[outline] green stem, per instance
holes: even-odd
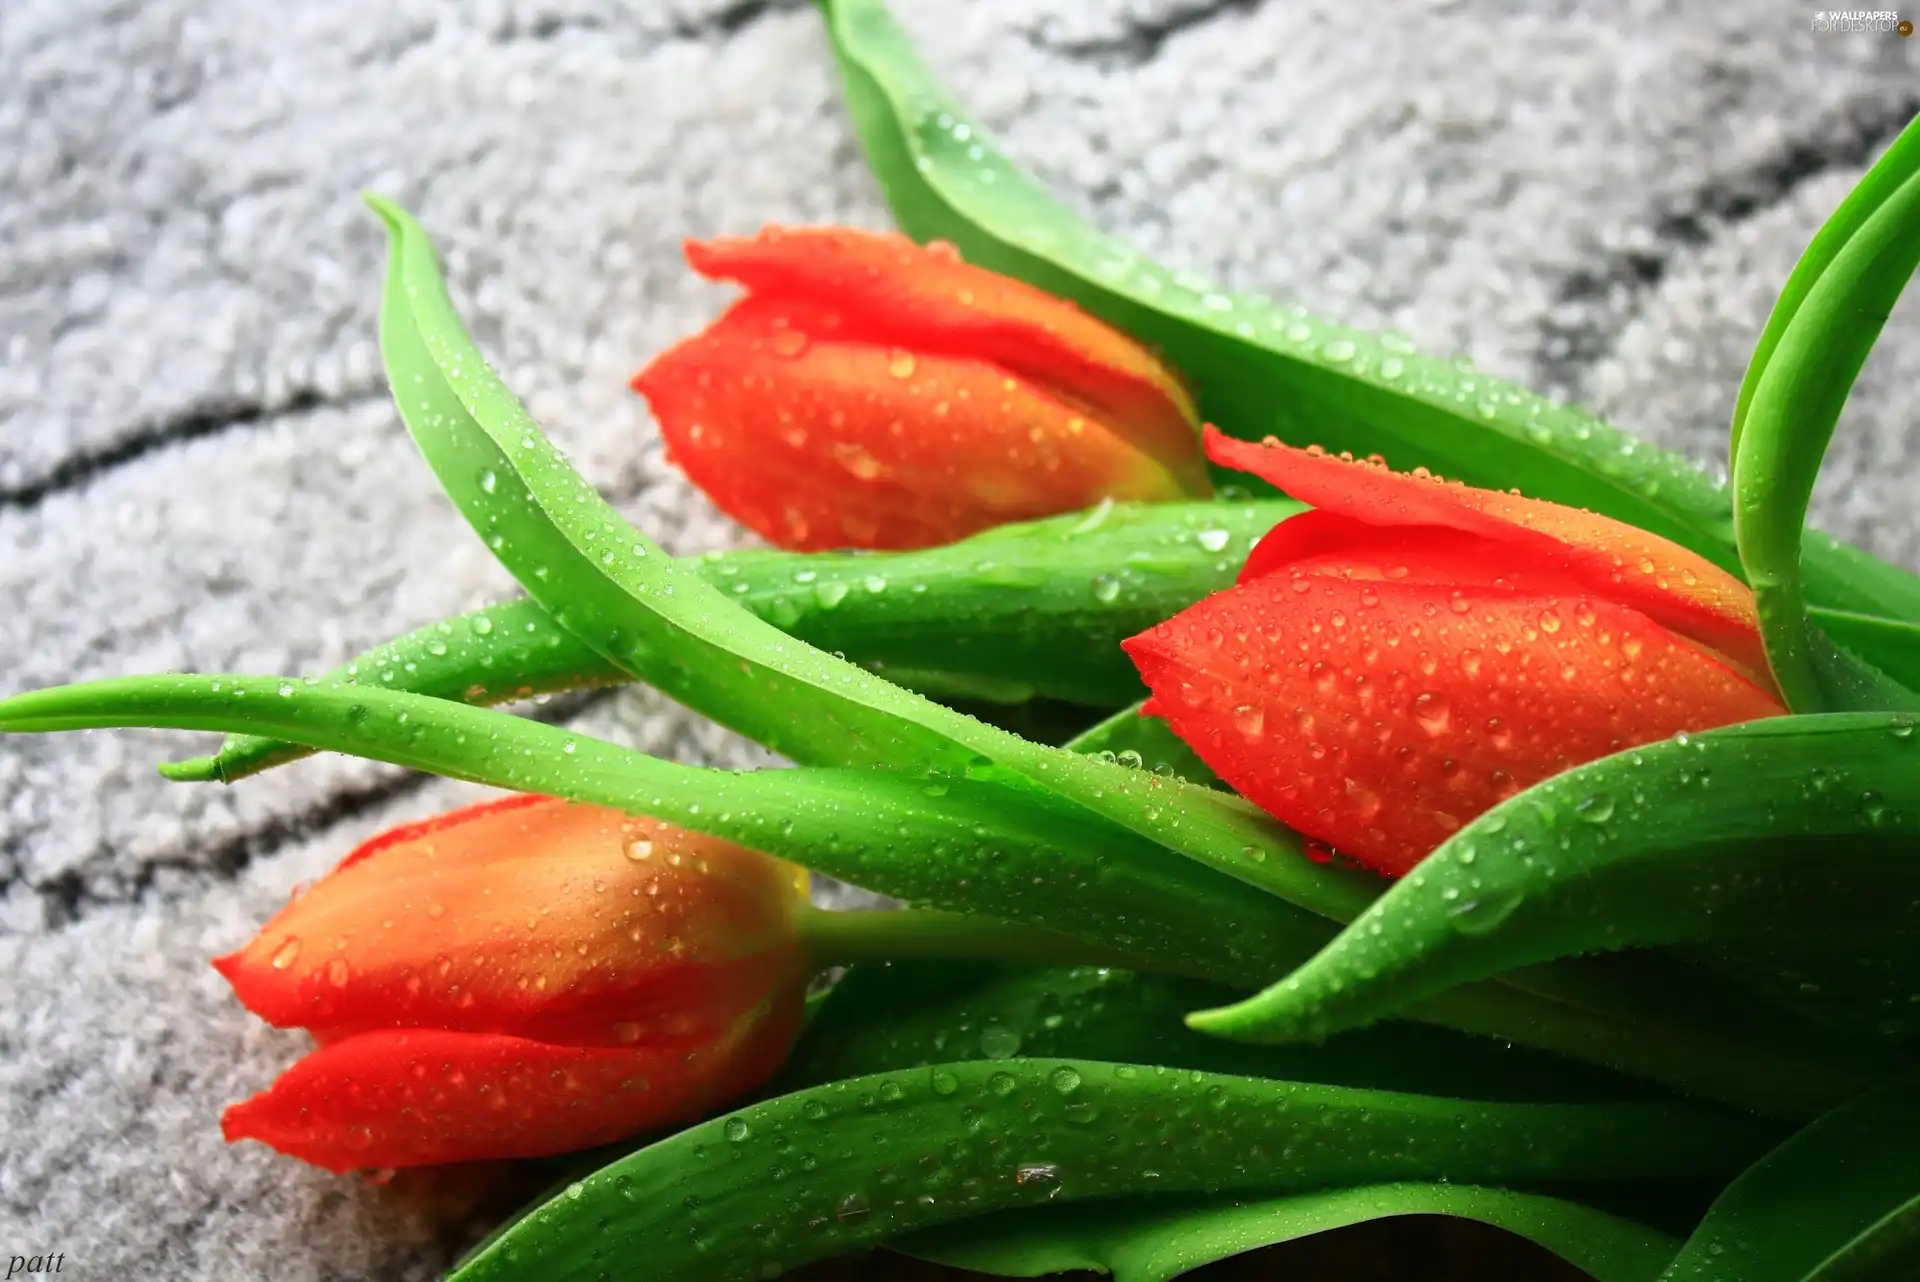
[[[824,910],[810,907],[802,910],[797,926],[816,963],[822,967],[885,960],[929,959],[1014,961],[1047,965],[1113,965],[1136,969],[1154,969],[1139,958],[1030,925],[951,912],[916,909],[853,911]]]

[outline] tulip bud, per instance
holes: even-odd
[[[1254,472],[1315,509],[1279,524],[1251,553],[1237,584],[1123,644],[1153,693],[1145,711],[1162,717],[1227,783],[1277,818],[1382,872],[1402,875],[1456,829],[1500,801],[1559,771],[1650,741],[1785,712],[1768,678],[1752,593],[1733,576],[1664,538],[1589,512],[1292,448],[1235,441],[1209,431],[1207,445],[1216,462]]]
[[[690,262],[703,276],[740,282],[749,292],[706,330],[668,350],[632,380],[651,406],[672,457],[721,509],[778,546],[799,550],[923,547],[949,542],[994,525],[1075,510],[1105,500],[1168,500],[1210,493],[1192,402],[1174,374],[1137,343],[1066,302],[1011,278],[963,263],[947,244],[919,246],[901,236],[834,228],[768,229],[753,238],[723,237],[685,247]]]
[[[808,968],[795,926],[806,897],[806,873],[793,865],[725,842],[601,807],[525,795],[474,806],[374,838],[279,913],[246,947],[214,963],[249,1009],[276,1026],[308,1028],[320,1045],[262,1093],[227,1110],[222,1125],[229,1142],[249,1137],[332,1171],[548,1154],[599,1145],[693,1117],[765,1080],[783,1060],[800,1025]]]

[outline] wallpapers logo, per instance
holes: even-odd
[[[63,1269],[65,1256],[61,1253],[29,1256],[15,1254],[10,1257],[5,1279],[9,1282],[15,1278],[61,1273]]]
[[[1887,33],[1906,37],[1914,33],[1913,21],[1901,19],[1895,11],[1874,11],[1848,10],[1844,11],[1820,11],[1813,16],[1811,26],[1815,33],[1844,32]]]

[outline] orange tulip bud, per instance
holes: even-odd
[[[1166,500],[1210,493],[1192,402],[1176,377],[1141,346],[1066,302],[1013,279],[964,263],[949,245],[919,246],[901,236],[834,228],[768,229],[753,238],[727,237],[686,245],[689,261],[703,276],[740,282],[749,293],[704,331],[664,353],[632,380],[652,408],[673,458],[720,508],[778,546],[805,551],[837,547],[910,548],[948,542],[997,524],[1073,510],[1107,499]]]
[[[222,1125],[229,1142],[250,1137],[333,1172],[548,1154],[603,1144],[697,1115],[765,1080],[782,1062],[800,1025],[808,969],[795,926],[807,889],[803,869],[725,842],[601,807],[525,795],[474,806],[375,837],[273,918],[247,946],[214,962],[249,1009],[276,1026],[308,1028],[320,1045],[262,1093],[227,1110]]]
[[[1767,674],[1750,590],[1718,567],[1662,538],[1589,512],[1285,447],[1234,441],[1209,431],[1208,449],[1216,461],[1256,473],[1317,509],[1281,523],[1253,550],[1237,584],[1124,644],[1153,694],[1145,710],[1161,717],[1226,781],[1273,816],[1385,873],[1402,875],[1462,824],[1540,779],[1605,755],[1672,735],[1785,713]]]

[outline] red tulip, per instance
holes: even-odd
[[[668,350],[632,380],[651,405],[672,457],[721,509],[778,546],[804,551],[837,547],[908,548],[945,543],[997,524],[1078,509],[1105,499],[1164,500],[1210,492],[1192,403],[1176,377],[1144,348],[1060,298],[962,261],[949,245],[918,246],[901,236],[836,228],[768,229],[753,238],[725,237],[685,246],[689,261],[704,277],[737,281],[749,291],[708,329]]]
[[[806,892],[804,870],[728,843],[601,807],[526,795],[470,807],[371,839],[272,919],[247,947],[214,962],[249,1009],[278,1027],[305,1027],[320,1045],[262,1093],[225,1111],[226,1139],[251,1138],[333,1171],[549,1154],[597,1145],[695,1116],[765,1080],[781,1063],[800,1025],[807,969],[794,925]]]
[[[1124,644],[1153,693],[1145,711],[1160,716],[1226,781],[1277,818],[1383,872],[1402,875],[1461,825],[1512,794],[1569,767],[1664,737],[1784,713],[1769,678],[1751,592],[1731,575],[1665,539],[1594,513],[1279,445],[1239,442],[1209,431],[1207,446],[1215,461],[1257,474],[1317,509],[1281,523],[1252,551],[1238,583]]]

